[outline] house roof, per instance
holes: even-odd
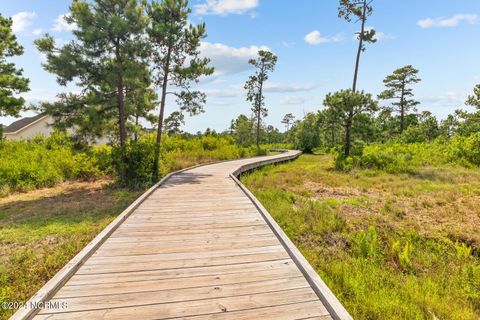
[[[38,115],[31,117],[26,117],[16,121],[11,124],[3,129],[4,134],[5,133],[13,133],[21,130],[27,126],[41,119],[47,115],[43,114],[38,114]]]

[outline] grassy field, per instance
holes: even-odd
[[[140,195],[141,191],[133,191],[113,189],[108,186],[109,181],[99,181],[95,182],[74,182],[61,184],[53,188],[43,189],[21,194],[15,194],[9,197],[0,199],[0,303],[6,301],[26,301],[47,281],[136,198]],[[15,310],[5,310],[0,307],[0,318],[7,318]]]
[[[322,277],[355,319],[480,319],[480,170],[457,167],[423,167],[410,174],[388,174],[382,171],[362,170],[345,173],[334,170],[333,160],[328,156],[303,155],[299,160],[283,165],[262,169],[241,179],[255,194]]]

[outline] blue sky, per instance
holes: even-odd
[[[283,115],[290,112],[300,118],[307,112],[320,109],[325,93],[351,87],[357,43],[353,36],[360,26],[337,18],[337,0],[191,0],[192,13],[190,20],[194,23],[206,21],[208,36],[202,44],[202,53],[212,59],[212,64],[217,70],[214,76],[201,82],[199,87],[207,92],[208,100],[204,114],[186,119],[185,131],[195,132],[209,127],[220,131],[228,128],[230,120],[242,113],[250,115],[250,107],[244,96],[243,84],[252,71],[246,62],[261,48],[269,48],[279,57],[277,68],[270,78],[266,93],[266,103],[270,113],[265,122],[280,128]],[[416,97],[422,102],[419,110],[428,110],[442,118],[457,108],[464,108],[463,103],[475,84],[480,83],[480,3],[476,0],[395,0],[374,0],[374,12],[367,24],[378,31],[378,42],[368,46],[362,57],[358,87],[377,95],[383,88],[382,79],[396,68],[409,64],[419,69],[423,81],[415,86]],[[60,41],[68,41],[72,33],[60,17],[68,12],[69,0],[0,0],[0,12],[5,16],[14,16],[14,28],[20,42],[25,48],[25,55],[14,60],[31,80],[31,91],[23,96],[30,102],[53,100],[58,93],[77,89],[73,86],[64,89],[56,84],[55,77],[41,68],[42,57],[33,45],[33,41],[47,31]],[[174,101],[169,101],[167,112],[175,111],[176,107]],[[8,124],[16,119],[0,117],[0,123]]]

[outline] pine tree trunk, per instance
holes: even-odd
[[[332,125],[331,130],[331,147],[335,146],[335,129]]]
[[[352,90],[354,92],[356,92],[357,87],[357,83],[359,68],[361,54],[363,46],[363,36],[365,32],[366,14],[367,6],[367,2],[368,1],[364,0],[363,7],[362,19],[362,23],[360,35],[359,44],[357,52],[356,60]]]
[[[123,88],[123,81],[121,81],[121,83],[117,88],[118,105],[119,117],[119,122],[120,140],[120,144],[123,148],[126,142],[126,135],[127,137],[126,130],[125,122],[126,117],[125,110],[125,100]]]
[[[260,132],[260,109],[258,109],[257,116],[257,124],[256,141],[257,149],[259,149]]]
[[[135,126],[134,137],[134,141],[137,142],[138,140],[138,134],[137,129],[138,131],[139,117],[137,113],[135,116]]]
[[[347,157],[350,155],[351,143],[351,135],[350,131],[351,127],[351,124],[350,123],[346,125],[345,130],[345,157]]]
[[[161,148],[162,131],[163,129],[164,115],[166,100],[167,89],[171,55],[171,48],[169,47],[167,55],[166,65],[164,71],[164,76],[162,85],[161,102],[158,121],[156,142],[155,149],[155,153],[153,167],[153,178],[155,182],[158,179],[159,173],[159,164]]]
[[[400,134],[402,134],[404,130],[404,123],[405,113],[403,105],[401,107],[401,111],[400,128]]]
[[[120,179],[122,183],[125,183],[127,178],[127,170],[126,172],[128,166],[125,147],[127,138],[126,127],[125,97],[123,76],[121,73],[119,76],[119,82],[117,86],[117,100],[119,116],[119,132],[120,144],[121,158],[123,165],[120,174]],[[120,47],[118,41],[115,45],[115,57],[120,67],[123,63],[122,58],[120,54]]]
[[[125,109],[124,96],[122,80],[121,83],[117,88],[118,107],[119,115],[119,123],[120,145],[121,157],[122,163],[126,166],[122,166],[120,174],[120,181],[125,184],[127,177],[127,158],[125,152],[126,136],[125,118],[126,120]]]
[[[405,126],[404,127],[405,115],[405,108],[404,103],[405,105],[405,82],[402,83],[402,88],[400,102],[400,111],[401,115],[400,130],[400,134],[402,134],[404,130]]]
[[[349,114],[347,121],[345,123],[345,157],[347,157],[350,155],[351,147],[351,128],[353,121],[353,117],[354,115],[352,110]]]
[[[260,80],[260,85],[258,98],[258,102],[257,111],[258,111],[257,118],[257,132],[256,141],[257,149],[259,149],[260,141],[260,134],[261,114],[262,109],[263,93],[263,75],[262,78]]]

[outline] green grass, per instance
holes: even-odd
[[[78,182],[60,185],[54,188],[44,189],[22,194],[16,194],[0,200],[0,303],[11,301],[23,302],[27,300],[77,253],[135,199],[140,195],[141,191],[132,191],[109,188],[105,181],[100,181],[93,183]],[[15,310],[5,310],[0,307],[0,318],[7,319]]]
[[[294,242],[355,319],[480,319],[480,217],[477,212],[480,198],[480,170],[460,167],[420,167],[410,174],[389,174],[381,171],[367,170],[357,170],[347,173],[334,170],[334,161],[328,156],[304,155],[296,161],[284,165],[267,167],[241,179],[254,193],[288,235]]]

